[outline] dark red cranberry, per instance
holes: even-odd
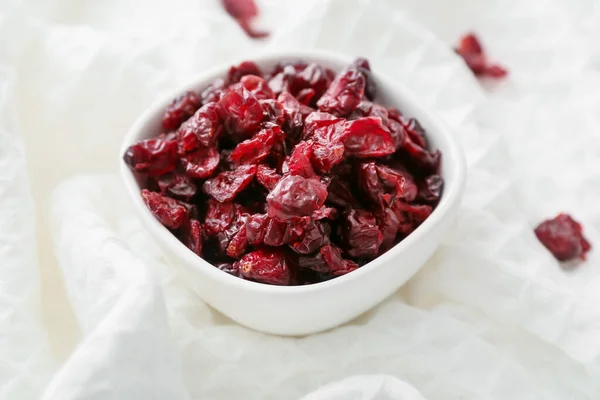
[[[241,78],[240,83],[251,93],[258,99],[261,100],[274,99],[275,95],[268,85],[268,83],[261,77],[254,75],[246,75]]]
[[[340,116],[345,116],[350,114],[358,106],[364,95],[366,82],[365,77],[356,67],[350,67],[337,75],[335,79],[325,93],[317,102],[318,110]]]
[[[193,150],[200,146],[205,147],[212,147],[216,142],[222,129],[219,123],[219,118],[216,110],[217,106],[216,103],[208,103],[199,109],[194,115],[181,125],[177,132],[178,136],[180,153],[184,154]]]
[[[442,193],[443,187],[443,179],[439,174],[434,174],[425,178],[419,185],[418,198],[419,200],[427,203],[436,204],[439,202]]]
[[[198,220],[194,219],[190,219],[188,223],[184,225],[185,229],[183,231],[182,236],[183,234],[182,240],[184,244],[198,256],[202,256],[202,228],[201,224]]]
[[[237,164],[255,164],[260,163],[266,159],[270,154],[273,147],[277,142],[282,142],[284,138],[284,134],[278,126],[274,126],[260,131],[252,138],[238,144],[230,155],[232,161]]]
[[[179,174],[169,173],[158,178],[157,183],[162,194],[180,200],[188,202],[197,194],[197,186],[189,177]]]
[[[343,136],[343,142],[347,153],[358,158],[366,158],[383,157],[392,154],[396,151],[395,142],[389,131],[383,124],[381,118],[375,117],[366,117],[355,120],[346,122],[345,129]]]
[[[535,230],[535,234],[540,241],[553,255],[558,261],[569,261],[579,258],[585,260],[586,254],[591,248],[590,244],[583,235],[583,231],[582,226],[567,214],[561,213],[553,219],[547,220],[541,223]]]
[[[231,67],[228,74],[228,83],[229,85],[240,82],[242,78],[247,75],[252,75],[262,77],[262,73],[258,66],[254,62],[250,61],[243,61],[240,65]]]
[[[317,179],[307,179],[300,176],[294,176],[290,175],[282,178],[277,184],[267,197],[268,210],[269,216],[283,221],[291,219],[303,217],[309,215],[323,205],[327,196],[327,187]]]
[[[460,55],[468,66],[476,76],[487,76],[495,78],[501,78],[507,75],[507,70],[501,66],[489,63],[483,48],[478,38],[474,34],[470,33],[462,37],[457,48],[455,48],[456,53]]]
[[[258,165],[257,170],[256,178],[258,182],[268,190],[271,191],[275,187],[277,183],[282,177],[276,170],[267,166],[263,165]]]
[[[177,200],[166,197],[160,194],[143,189],[141,193],[143,200],[154,216],[166,227],[172,229],[177,229],[188,219],[188,211],[187,207]]]
[[[313,152],[313,147],[312,142],[299,142],[294,149],[291,155],[284,165],[283,168],[283,174],[298,175],[307,178],[314,178],[316,175],[311,163],[311,159]]]
[[[209,199],[205,219],[204,228],[208,235],[215,235],[224,231],[229,227],[236,217],[236,210],[234,204],[229,202],[224,202],[222,203],[212,199]]]
[[[203,106],[210,103],[215,103],[219,101],[225,89],[225,81],[219,77],[210,84],[201,92],[200,97]]]
[[[251,137],[258,128],[263,119],[263,110],[257,98],[241,85],[229,89],[222,97],[219,101],[217,110],[220,117],[227,132],[237,135],[243,138]]]
[[[188,92],[183,95],[173,100],[166,109],[162,121],[162,126],[165,131],[172,131],[178,129],[182,122],[183,122],[193,115],[200,107],[202,103],[198,95],[192,92]]]
[[[146,173],[151,176],[158,176],[170,172],[175,168],[177,161],[177,142],[159,139],[147,139],[139,142],[129,147],[122,158],[131,170],[140,173]]]
[[[312,222],[305,230],[300,241],[290,244],[290,248],[297,253],[302,254],[310,254],[315,252],[325,245],[329,244],[330,227],[328,225],[318,222]]]
[[[260,249],[244,255],[236,264],[241,273],[245,278],[268,284],[281,285],[289,285],[291,277],[289,261],[283,251],[275,249]]]
[[[344,213],[343,218],[343,222],[341,232],[346,252],[352,257],[359,258],[373,258],[377,256],[380,247],[383,241],[383,236],[378,227],[375,216],[371,212],[364,210],[352,210]]]
[[[353,63],[365,77],[366,82],[365,89],[365,94],[368,99],[372,100],[376,97],[377,91],[376,84],[371,72],[371,68],[369,63],[367,59],[361,58],[357,58]]]
[[[203,186],[204,192],[220,202],[224,202],[232,200],[253,181],[257,169],[255,165],[244,165],[235,170],[223,172],[215,177],[205,182]]]

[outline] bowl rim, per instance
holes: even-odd
[[[398,80],[382,73],[372,66],[373,74],[407,103],[420,115],[419,119],[426,119],[438,142],[443,144],[444,150],[442,154],[446,169],[453,169],[454,183],[444,186],[444,191],[439,203],[430,216],[414,231],[388,251],[352,272],[329,280],[312,284],[296,286],[278,286],[245,280],[221,271],[191,251],[153,216],[141,199],[139,187],[133,173],[126,165],[122,157],[128,147],[142,137],[147,121],[163,113],[165,108],[174,98],[188,90],[207,84],[214,79],[225,76],[230,67],[246,60],[251,60],[260,65],[293,60],[323,62],[327,61],[341,66],[350,64],[354,58],[340,53],[315,49],[308,51],[304,50],[292,51],[269,51],[252,58],[247,58],[215,66],[200,74],[194,79],[161,96],[138,117],[128,131],[123,140],[119,155],[120,174],[127,191],[144,225],[187,264],[200,273],[208,274],[225,285],[234,286],[241,290],[279,295],[306,294],[328,289],[332,287],[349,283],[375,271],[421,240],[453,213],[459,205],[464,191],[466,178],[466,164],[464,155],[461,147],[444,121],[434,115],[416,99],[415,93]]]

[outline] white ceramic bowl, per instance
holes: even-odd
[[[141,199],[139,187],[131,171],[120,161],[121,174],[134,207],[145,226],[164,251],[165,256],[173,265],[181,268],[188,282],[198,295],[214,308],[241,324],[262,332],[283,335],[303,335],[325,330],[347,322],[375,306],[393,293],[417,272],[438,246],[442,234],[447,230],[458,208],[465,185],[465,164],[461,149],[445,125],[418,103],[417,99],[400,83],[377,72],[377,65],[372,65],[378,89],[378,101],[386,105],[398,107],[403,113],[417,118],[427,131],[432,148],[438,148],[442,153],[442,173],[445,183],[443,195],[438,206],[427,220],[409,236],[386,253],[352,273],[324,282],[312,285],[285,287],[262,284],[240,279],[217,269],[190,251],[173,235],[154,218]],[[203,73],[193,82],[167,96],[164,101],[149,109],[137,120],[127,135],[122,147],[122,155],[128,146],[142,139],[156,136],[159,132],[164,109],[173,98],[187,90],[199,91],[215,78],[226,76],[228,65]],[[258,57],[253,60],[265,70],[284,60],[296,60],[313,61],[337,71],[347,66],[353,59],[330,53],[312,52],[308,53],[284,53]]]

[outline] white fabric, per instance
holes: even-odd
[[[214,0],[126,1],[8,0],[0,4],[0,368],[0,399],[120,400],[125,399],[413,399],[600,399],[600,262],[597,249],[575,270],[565,273],[533,236],[532,227],[541,219],[564,210],[581,221],[594,248],[600,247],[600,136],[597,132],[600,121],[600,9],[594,0],[464,0],[449,2],[429,0],[344,0],[260,1],[263,23],[273,34],[267,42],[249,41]],[[368,57],[374,67],[403,81],[454,129],[466,152],[469,168],[467,193],[456,224],[435,255],[411,282],[386,302],[354,322],[325,333],[302,338],[283,338],[263,335],[238,326],[205,305],[168,265],[129,209],[116,175],[120,141],[131,122],[162,92],[188,80],[203,69],[271,49],[318,47]],[[507,65],[511,74],[505,82],[479,85],[449,45],[470,28],[480,33],[492,57]],[[42,277],[42,316],[38,311],[40,273]],[[64,301],[63,280],[70,302]]]

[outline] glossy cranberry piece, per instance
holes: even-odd
[[[405,222],[401,219],[404,215],[391,208],[386,208],[377,213],[377,220],[379,228],[383,236],[383,241],[379,252],[382,253],[393,247],[395,243],[401,226]],[[412,228],[412,224],[409,224],[410,228]]]
[[[337,74],[335,79],[324,94],[317,103],[319,110],[339,116],[344,116],[348,115],[358,106],[364,95],[366,83],[365,76],[355,67],[351,67]]]
[[[501,78],[507,75],[507,70],[499,65],[489,64],[487,57],[479,40],[474,34],[470,33],[462,37],[457,48],[455,48],[456,53],[460,55],[471,70],[476,76],[487,76],[495,78]]]
[[[389,130],[383,125],[381,118],[375,117],[366,117],[355,120],[346,122],[343,137],[343,142],[347,153],[358,158],[366,158],[383,157],[392,154],[396,151],[396,147],[395,142],[391,135]]]
[[[276,170],[267,166],[263,165],[258,165],[257,170],[256,178],[259,183],[268,190],[271,191],[275,187],[277,183],[282,177]]]
[[[146,173],[151,176],[158,176],[170,172],[175,168],[177,160],[177,142],[159,139],[147,139],[139,142],[129,147],[122,158],[131,170],[140,173]]]
[[[332,168],[343,160],[345,147],[341,140],[345,132],[345,128],[344,119],[338,118],[330,114],[320,112],[316,112],[311,114],[306,118],[303,135],[304,139],[310,139],[314,142],[311,160],[314,168],[321,174],[330,172]]]
[[[227,248],[226,252],[229,257],[237,259],[241,257],[245,253],[247,248],[249,244],[246,231],[247,227],[246,223],[242,222],[237,233],[233,237],[230,242]]]
[[[257,130],[263,119],[263,110],[257,98],[241,85],[239,85],[229,89],[222,97],[218,103],[217,111],[227,132],[245,138],[252,136]]]
[[[300,241],[290,244],[290,248],[297,253],[302,254],[310,254],[315,252],[325,245],[330,244],[329,239],[330,229],[328,225],[318,222],[313,222],[305,229]]]
[[[169,131],[176,130],[181,124],[184,121],[191,117],[201,105],[201,100],[199,96],[193,92],[188,92],[183,95],[173,100],[166,109],[162,121],[162,126],[164,130]]]
[[[244,277],[259,282],[277,285],[289,285],[291,277],[289,261],[283,251],[275,249],[259,249],[244,255],[237,263],[238,268]]]
[[[197,192],[197,186],[190,178],[184,175],[172,173],[169,173],[158,178],[157,183],[162,194],[173,198],[189,202],[191,198],[195,196]]]
[[[268,211],[269,216],[283,221],[294,218],[303,217],[309,215],[323,205],[327,195],[327,187],[317,179],[307,179],[300,176],[294,176],[290,175],[281,179],[267,197]]]
[[[200,148],[181,158],[181,163],[187,176],[196,179],[204,179],[210,177],[216,170],[219,164],[220,156],[217,150],[213,148]]]
[[[241,78],[240,83],[251,93],[258,99],[261,100],[274,99],[275,95],[268,85],[268,83],[261,77],[254,75],[246,75]]]
[[[360,204],[354,195],[351,187],[348,181],[335,175],[328,185],[328,193],[327,202],[332,204],[341,209],[354,208],[361,208]]]
[[[215,103],[219,101],[221,97],[225,90],[225,82],[222,78],[218,78],[211,83],[201,92],[200,97],[203,106],[210,103]]]
[[[182,236],[183,234],[182,240],[184,244],[198,256],[202,256],[202,248],[203,244],[202,239],[202,228],[201,224],[198,220],[194,219],[190,219],[188,223],[184,225],[185,229],[183,229]]]
[[[294,149],[291,155],[284,165],[283,170],[283,174],[296,175],[306,178],[312,178],[317,177],[311,163],[311,158],[313,154],[313,146],[312,142],[299,142]]]
[[[273,123],[279,126],[283,126],[286,121],[286,116],[284,112],[284,108],[282,104],[278,101],[273,99],[268,99],[266,100],[259,100],[260,105],[263,109],[263,121]]]
[[[154,192],[143,189],[141,193],[142,199],[155,217],[166,227],[172,229],[179,229],[188,217],[188,208],[178,201]]]
[[[354,61],[353,65],[357,67],[361,73],[365,76],[366,83],[365,88],[365,94],[368,99],[372,100],[376,97],[377,89],[375,81],[373,76],[371,72],[371,68],[369,62],[364,58],[358,58]]]
[[[277,142],[281,142],[284,138],[284,134],[278,126],[274,126],[260,131],[252,138],[238,144],[230,155],[231,160],[236,164],[255,164],[260,163],[268,157],[273,147]]]
[[[309,218],[307,217],[295,220],[287,221],[280,221],[274,218],[268,217],[264,230],[263,243],[266,245],[276,247],[285,245],[299,240],[308,224]]]
[[[411,233],[432,214],[433,208],[429,205],[409,204],[402,201],[396,201],[392,207],[396,213],[400,222],[399,232],[405,236]]]
[[[535,228],[535,234],[540,241],[553,255],[558,261],[569,261],[579,258],[585,260],[586,254],[591,248],[590,244],[583,235],[583,231],[582,226],[567,214],[561,213],[554,218],[543,222]]]
[[[216,103],[208,103],[202,107],[190,118],[181,125],[177,132],[179,143],[179,150],[182,155],[193,150],[200,146],[205,147],[212,147],[215,143],[221,131],[218,115],[216,111],[217,107]]]
[[[237,66],[232,66],[228,73],[228,83],[229,85],[240,82],[243,77],[247,75],[252,75],[262,77],[262,73],[258,66],[254,62],[250,61],[245,61]]]
[[[357,178],[358,186],[361,190],[364,196],[372,203],[382,208],[392,205],[398,199],[403,199],[410,202],[415,200],[418,190],[413,178],[405,169],[394,169],[384,165],[379,165],[374,162],[362,163],[358,168],[358,174]]]
[[[287,93],[281,93],[278,98],[278,101],[282,106],[284,114],[285,128],[290,134],[293,138],[299,136],[302,131],[304,117],[301,111],[302,109],[300,103],[291,94]]]
[[[236,170],[223,172],[215,177],[206,181],[203,186],[204,192],[220,202],[224,202],[232,200],[253,181],[257,169],[255,165],[243,165],[236,169]]]
[[[298,262],[299,267],[304,268],[308,268],[320,273],[335,276],[340,276],[353,271],[359,268],[358,264],[352,261],[343,259],[339,248],[333,245],[325,245],[320,250],[318,254],[308,257],[303,256],[299,257]]]
[[[440,200],[443,188],[443,180],[441,176],[436,174],[434,174],[427,177],[421,182],[419,183],[418,200],[428,203],[437,204]]]
[[[378,227],[375,216],[371,212],[364,210],[352,210],[344,213],[341,234],[345,247],[346,252],[352,257],[361,258],[373,258],[377,256],[379,248],[383,241],[383,236]]]
[[[249,244],[254,245],[261,244],[263,243],[266,232],[267,225],[269,224],[270,220],[266,214],[255,214],[250,217],[246,226],[246,231],[247,237]]]
[[[204,224],[204,229],[208,235],[215,235],[226,230],[232,223],[236,217],[236,210],[234,204],[230,202],[225,202],[221,203],[213,199],[209,199]]]

